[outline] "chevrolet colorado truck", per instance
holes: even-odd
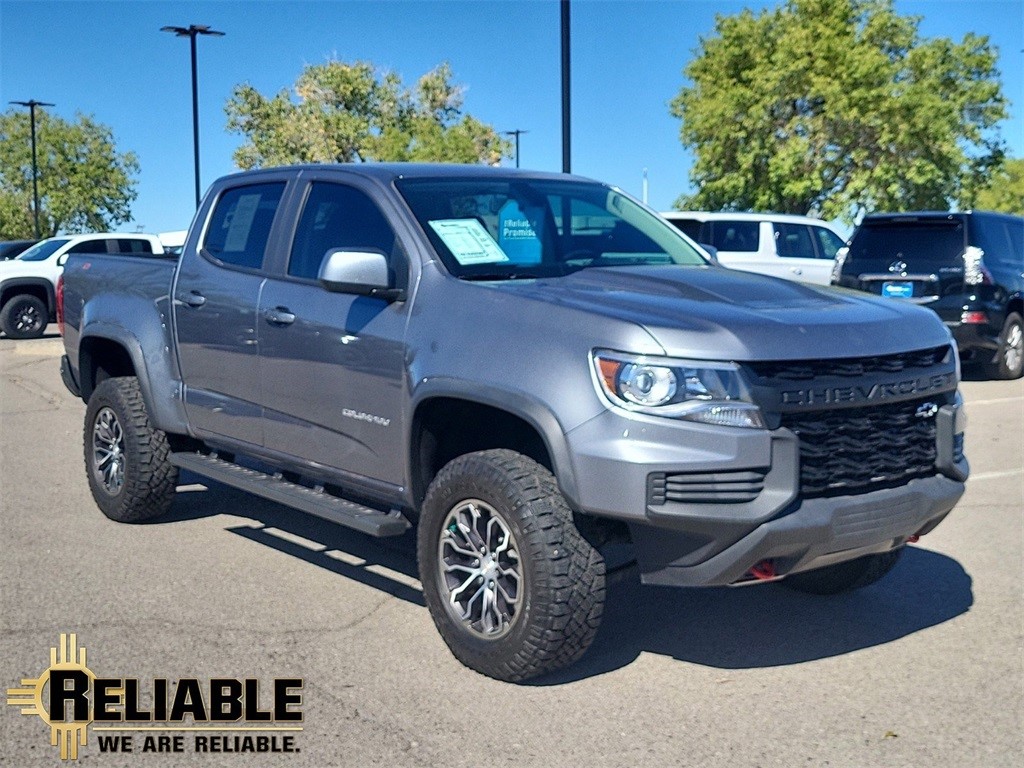
[[[178,262],[73,254],[58,292],[65,347],[61,373],[68,388],[86,402],[83,459],[98,508],[115,521],[140,522],[170,509],[180,468],[376,536],[401,535],[415,525],[420,579],[429,613],[453,654],[470,668],[498,679],[519,682],[578,660],[595,636],[602,613],[609,553],[628,548],[644,583],[675,586],[740,585],[780,580],[804,591],[829,594],[873,584],[892,568],[906,545],[936,527],[961,497],[967,477],[957,351],[948,331],[930,310],[878,298],[738,272],[715,266],[670,224],[614,187],[572,176],[464,166],[363,164],[302,166],[237,173],[215,182],[198,211]]]

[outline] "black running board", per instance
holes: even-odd
[[[170,453],[170,462],[179,467],[230,486],[376,537],[399,536],[410,527],[409,521],[396,510],[389,512],[373,509],[324,492],[293,483],[276,476],[248,468],[208,455],[185,452]]]

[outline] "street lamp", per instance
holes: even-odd
[[[520,168],[520,143],[519,138],[521,134],[524,134],[530,132],[527,130],[516,129],[508,131],[504,131],[502,135],[514,136],[515,142],[515,156],[516,168]]]
[[[11,101],[10,104],[28,107],[30,112],[32,166],[34,213],[34,228],[36,240],[40,238],[38,180],[35,116],[36,107],[56,106],[51,103],[41,102],[33,99],[28,101]]]
[[[196,37],[200,35],[224,36],[224,32],[216,31],[205,25],[190,25],[189,27],[169,26],[161,27],[161,31],[170,32],[179,37],[190,37],[191,61],[193,124],[195,191],[196,206],[198,209],[201,198],[199,146],[198,99],[197,72]]]
[[[560,6],[561,56],[562,134],[562,173],[571,173],[571,71],[570,38],[570,21],[571,17],[570,0],[561,0]]]

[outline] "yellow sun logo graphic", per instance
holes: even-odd
[[[90,680],[95,680],[95,675],[86,665],[86,649],[77,646],[77,635],[61,633],[59,645],[50,649],[50,664],[37,679],[21,679],[21,687],[7,688],[7,703],[21,708],[22,715],[38,715],[51,729],[51,746],[59,746],[60,758],[65,760],[78,758],[78,747],[87,745],[87,727],[92,721],[91,714],[88,720],[76,720],[65,722],[63,713],[51,713],[44,704],[44,690],[48,688],[51,674],[56,671],[75,671],[86,674]]]

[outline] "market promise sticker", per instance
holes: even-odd
[[[77,760],[80,747],[87,746],[89,726],[96,732],[100,752],[131,753],[135,752],[256,753],[297,753],[296,733],[302,731],[302,678],[274,678],[262,692],[259,678],[213,678],[203,681],[197,678],[157,678],[142,684],[138,678],[98,677],[87,665],[86,649],[78,646],[76,634],[61,634],[59,645],[50,649],[50,663],[37,678],[22,679],[20,687],[7,688],[7,704],[20,708],[22,715],[37,716],[50,728],[50,745],[58,748],[62,760]]]

